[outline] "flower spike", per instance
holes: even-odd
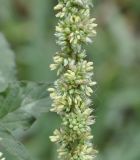
[[[91,106],[91,101],[90,97],[93,92],[92,87],[97,83],[92,80],[93,76],[93,62],[89,62],[85,59],[86,57],[86,51],[83,47],[84,44],[92,43],[93,38],[96,34],[95,27],[98,25],[95,23],[95,18],[90,18],[90,8],[92,4],[91,0],[59,0],[59,4],[53,8],[57,11],[56,17],[60,18],[58,24],[56,27],[56,31],[55,35],[57,39],[57,43],[61,48],[59,52],[57,52],[53,59],[54,63],[50,65],[51,70],[57,70],[58,79],[54,83],[54,87],[49,89],[51,98],[53,101],[51,111],[55,112],[61,116],[62,122],[62,126],[54,131],[54,135],[50,137],[51,141],[59,144],[58,155],[59,159],[64,160],[92,160],[95,158],[97,151],[93,147],[91,130],[90,126],[95,123],[95,119],[92,114],[93,110],[90,106]]]

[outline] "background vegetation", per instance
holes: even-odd
[[[93,16],[97,18],[98,27],[97,30],[98,33],[93,45],[87,47],[89,60],[93,59],[95,67],[95,78],[98,83],[93,96],[93,105],[95,109],[96,123],[93,127],[94,143],[99,152],[97,160],[140,160],[140,129],[139,125],[140,119],[140,71],[139,73],[140,62],[140,0],[99,0],[94,2],[95,6],[93,10]],[[27,80],[41,82],[48,82],[52,83],[56,78],[55,73],[51,72],[49,68],[54,53],[58,50],[55,41],[54,33],[57,21],[53,8],[57,1],[55,0],[0,0],[0,32],[4,33],[12,49],[16,54],[16,60],[19,80]],[[59,124],[59,120],[55,113],[47,113],[40,117],[28,132],[21,137],[19,136],[20,140],[24,143],[33,156],[38,158],[36,160],[56,160],[56,150],[55,145],[50,142],[49,137],[53,131]],[[7,160],[12,160],[12,158],[7,155]],[[39,105],[37,109],[41,109]]]

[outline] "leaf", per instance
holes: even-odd
[[[9,82],[13,81],[17,78],[15,78],[16,73],[15,64],[15,57],[13,52],[10,48],[4,37],[2,33],[0,33],[0,92],[4,91],[7,87]]]
[[[0,118],[4,117],[7,114],[15,110],[19,107],[20,107],[20,105],[22,101],[22,93],[21,93],[22,91],[19,86],[19,85],[15,83],[14,85],[7,86],[7,88],[4,92],[0,93]]]
[[[46,83],[41,83],[29,82],[25,83],[27,82],[22,82],[22,85],[24,85],[23,90],[24,94],[23,92],[24,101],[23,99],[21,109],[26,112],[31,114],[35,117],[37,118],[42,113],[49,111],[51,104],[50,97],[49,99],[49,94],[47,90],[48,86],[50,86],[50,84]]]
[[[50,101],[48,97],[49,93],[48,95],[47,89],[49,84],[45,83],[25,82],[17,82],[15,76],[15,62],[14,58],[15,58],[13,53],[9,48],[9,47],[2,34],[0,34],[0,137],[2,137],[2,141],[0,143],[1,146],[4,147],[7,152],[15,158],[13,159],[22,160],[33,160],[25,148],[20,142],[15,139],[15,137],[22,136],[23,131],[24,131],[30,128],[40,114],[49,111]]]
[[[47,96],[49,95],[47,89],[49,84],[45,83],[25,82],[16,82],[14,83],[10,83],[8,87],[5,91],[0,94],[0,126],[7,128],[7,130],[13,133],[15,133],[18,129],[21,132],[27,129],[33,124],[40,114],[47,112],[51,106],[49,97]]]
[[[48,103],[50,102],[48,96],[49,95],[47,89],[49,84],[45,83],[25,82],[14,82],[9,84],[6,90],[0,93],[0,137],[2,137],[2,141],[0,143],[1,146],[11,155],[15,157],[14,159],[19,160],[33,160],[23,145],[14,138],[14,137],[18,138],[20,134],[21,137],[23,132],[24,131],[30,128],[40,114],[49,111],[49,106],[52,106]]]
[[[0,137],[2,137],[2,140],[0,141],[0,145],[11,155],[13,156],[15,160],[33,160],[33,159],[23,145],[13,137],[11,133],[6,130],[5,128],[1,127],[0,128]]]

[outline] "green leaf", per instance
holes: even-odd
[[[47,92],[48,85],[49,84],[45,83],[25,82],[14,82],[16,83],[11,83],[5,91],[0,94],[0,126],[4,127],[9,131],[13,133],[14,133],[18,130],[21,130],[21,132],[29,128],[42,113],[48,112],[51,105],[50,102],[48,91]]]
[[[16,73],[15,64],[15,57],[13,52],[10,48],[3,35],[3,34],[0,33],[0,92],[4,91],[7,87],[9,82],[10,82],[16,79],[15,77]]]
[[[16,138],[20,136],[21,137],[24,132],[25,131],[31,127],[31,126],[40,115],[41,114],[46,112],[49,111],[50,103],[49,95],[47,91],[49,84],[45,83],[25,82],[20,82],[16,81],[15,74],[15,58],[13,53],[10,49],[2,34],[0,34],[0,138],[2,138],[2,141],[0,142],[0,146],[2,146],[10,155],[14,157],[14,160],[35,160],[35,159],[31,157],[25,148],[20,142],[15,139],[16,136]]]
[[[0,93],[0,136],[2,140],[0,144],[9,154],[13,156],[15,160],[33,160],[22,144],[13,137],[21,137],[25,130],[29,129],[31,126],[35,121],[39,115],[48,111],[49,111],[50,103],[48,96],[49,95],[47,89],[49,84],[45,83],[25,82],[14,82],[9,84],[6,90]]]
[[[22,82],[23,90],[23,99],[21,108],[26,112],[31,114],[32,115],[37,118],[41,114],[45,112],[49,111],[49,110],[51,106],[51,102],[48,91],[47,92],[47,88],[51,85],[50,84],[41,82],[40,83],[30,82]]]
[[[0,127],[0,137],[2,137],[2,140],[0,142],[0,146],[2,146],[10,155],[14,157],[15,160],[33,160],[33,159],[23,145],[13,137],[11,133],[9,132],[4,128]]]
[[[7,86],[7,88],[4,92],[0,93],[0,118],[4,117],[7,114],[15,110],[19,107],[20,107],[20,105],[22,101],[22,90],[21,90],[19,85],[15,83],[13,84],[15,85],[11,85]]]

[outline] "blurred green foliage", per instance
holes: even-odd
[[[95,6],[93,10],[93,16],[97,18],[98,27],[97,30],[98,34],[92,46],[87,46],[88,54],[88,59],[94,60],[95,66],[95,78],[98,83],[93,96],[93,106],[95,109],[96,123],[93,127],[94,143],[99,152],[97,160],[140,160],[140,129],[139,125],[140,119],[140,74],[139,70],[140,64],[140,12],[140,0],[99,0],[94,2]],[[53,56],[57,50],[54,34],[57,21],[52,7],[58,2],[55,0],[0,0],[0,32],[3,32],[11,45],[12,49],[16,52],[16,58],[19,80],[26,80],[52,82],[56,79],[55,73],[51,72],[49,68]],[[33,155],[37,157],[37,160],[56,160],[56,147],[49,141],[49,137],[54,129],[59,126],[59,120],[56,114],[52,113],[48,113],[39,118],[39,119],[27,134],[20,138]]]

